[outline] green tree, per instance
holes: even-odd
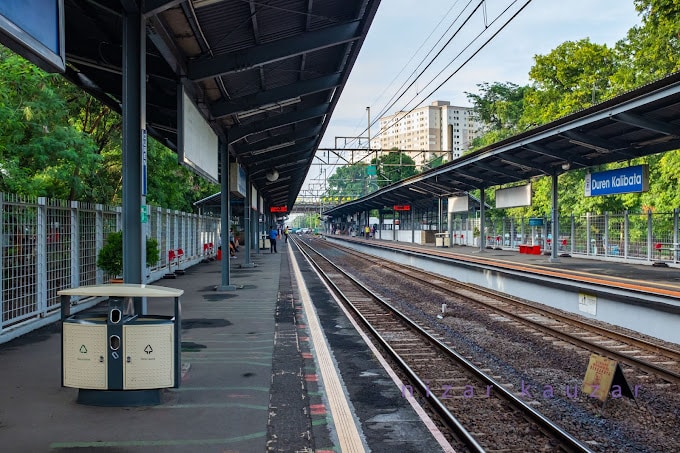
[[[576,42],[568,41],[561,44],[547,55],[539,55],[535,57],[535,63],[528,74],[534,82],[532,90],[528,90],[524,98],[525,109],[521,122],[528,125],[543,124],[597,103],[610,91],[610,80],[618,67],[617,53],[605,45],[591,43],[588,38]]]
[[[342,198],[347,197],[354,199],[366,195],[368,192],[371,181],[367,173],[367,164],[363,163],[356,164],[339,167],[332,175],[327,178],[327,187],[326,196],[331,197],[338,197]]]
[[[383,187],[417,174],[415,163],[412,158],[405,153],[401,152],[395,147],[389,152],[382,155],[376,159],[375,158],[370,162],[378,167],[378,186]]]
[[[524,97],[530,88],[526,86],[519,86],[510,82],[502,83],[498,82],[490,83],[485,82],[477,85],[481,94],[465,93],[471,103],[477,117],[484,125],[485,134],[473,140],[471,150],[477,149],[505,139],[517,133],[524,110]]]
[[[45,196],[66,199],[80,199],[86,196],[88,189],[86,182],[81,175],[95,171],[101,160],[93,152],[95,145],[90,136],[72,127],[69,123],[71,112],[68,104],[61,92],[65,82],[60,76],[46,73],[20,57],[0,47],[0,160],[2,164],[0,190],[15,193],[37,196]]]
[[[617,72],[611,80],[619,93],[655,80],[680,70],[680,3],[675,0],[635,0],[634,4],[642,19],[642,24],[630,29],[625,39],[618,42],[616,48],[620,64]]]
[[[473,108],[479,120],[482,121],[489,130],[511,130],[517,127],[517,125],[522,115],[523,109],[524,94],[529,87],[523,86],[519,86],[510,82],[503,83],[497,82],[491,83],[486,82],[477,84],[480,94],[469,93],[465,93]]]
[[[121,204],[122,200],[122,129],[121,116],[103,103],[88,95],[59,75],[46,73],[27,61],[6,49],[0,46],[0,190],[18,194],[103,203]],[[193,202],[219,190],[217,185],[209,183],[178,164],[176,154],[151,138],[148,142],[148,202],[167,208],[191,211]]]

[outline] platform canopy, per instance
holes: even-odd
[[[65,0],[65,19],[66,77],[116,110],[121,111],[123,52],[122,39],[123,13],[138,10],[138,4],[143,4],[146,21],[147,129],[150,135],[176,152],[178,137],[178,93],[181,85],[223,143],[228,143],[231,159],[243,165],[256,189],[269,205],[292,207],[310,167],[315,153],[380,3],[376,0],[283,0],[273,1],[245,0],[101,0]],[[278,174],[278,179],[270,181],[272,174]]]
[[[596,166],[617,162],[625,162],[640,157],[680,149],[680,72],[667,77],[586,109],[480,149],[444,165],[395,183],[360,199],[327,210],[324,214],[337,217],[375,209],[390,208],[394,205],[411,204],[415,206],[431,206],[433,199],[462,195],[473,190],[529,181],[534,177],[549,176],[579,169],[597,170]]]

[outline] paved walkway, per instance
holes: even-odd
[[[232,261],[232,282],[241,288],[233,292],[217,292],[213,289],[220,281],[220,262],[216,261],[192,267],[175,280],[165,279],[153,284],[185,289],[182,299],[182,358],[186,371],[180,388],[163,390],[161,406],[130,408],[95,407],[76,404],[77,390],[60,386],[61,356],[60,348],[61,336],[59,322],[0,346],[0,359],[3,363],[0,395],[0,450],[17,452],[69,451],[76,448],[96,448],[100,451],[233,451],[264,452],[266,446],[274,330],[274,315],[279,289],[281,254],[272,254],[251,255],[256,268],[238,268],[241,258]],[[172,301],[150,300],[148,312],[152,314],[172,314]]]

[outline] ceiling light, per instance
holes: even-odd
[[[421,194],[428,195],[428,192],[417,188],[415,187],[408,187],[409,190],[416,192]]]
[[[269,181],[265,184],[267,185],[274,184],[276,181],[276,183],[289,180],[291,179],[291,176],[285,176],[287,177],[279,178],[275,181]]]
[[[569,142],[573,144],[579,145],[587,148],[599,151],[604,153],[608,153],[612,150],[583,141],[573,139],[569,139]]]
[[[283,101],[262,105],[252,109],[237,113],[238,119],[241,119],[253,116],[264,112],[271,111],[280,110],[281,108],[296,104],[301,102],[301,97],[296,97],[289,99]]]
[[[288,141],[290,142],[286,142],[274,145],[268,147],[263,149],[255,150],[251,151],[250,154],[254,156],[262,154],[283,148],[294,145],[297,142],[293,141]]]
[[[272,169],[266,172],[266,179],[271,182],[272,182],[276,181],[279,177],[279,173],[276,169]]]
[[[570,169],[570,164],[569,162],[565,162],[561,164],[561,168],[566,171]]]

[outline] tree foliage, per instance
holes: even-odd
[[[401,152],[397,149],[394,149],[389,152],[378,157],[370,162],[374,165],[378,166],[378,186],[383,187],[417,174],[416,165],[413,159],[405,153]]]
[[[7,49],[0,47],[0,191],[25,195],[110,204],[120,204],[122,200],[122,127],[120,115],[99,101],[86,94],[59,75],[46,73]],[[218,190],[217,186],[207,183],[188,170],[178,165],[176,155],[151,138],[148,143],[148,202],[172,209],[192,211],[192,202]]]
[[[535,56],[533,66],[529,72],[531,82],[530,86],[519,87],[509,83],[487,82],[479,85],[480,95],[468,95],[478,116],[485,124],[487,133],[473,144],[478,148],[491,144],[529,128],[549,122],[673,73],[680,69],[680,3],[676,0],[633,0],[641,18],[641,24],[631,29],[613,48],[584,39],[564,42],[547,54]],[[589,212],[619,212],[625,210],[640,212],[650,209],[662,212],[667,212],[680,205],[680,196],[675,189],[680,181],[680,152],[672,151],[665,153],[594,168],[574,170],[559,176],[558,187],[561,215],[582,214]],[[582,187],[586,171],[597,171],[647,163],[650,170],[650,187],[649,192],[586,198]],[[545,177],[532,181],[533,197],[532,206],[505,210],[505,214],[524,216],[548,216],[551,210],[551,178]]]
[[[331,175],[327,179],[327,188],[326,195],[330,197],[345,197],[358,198],[368,193],[370,180],[367,171],[368,164],[364,163],[359,163],[340,167]]]

